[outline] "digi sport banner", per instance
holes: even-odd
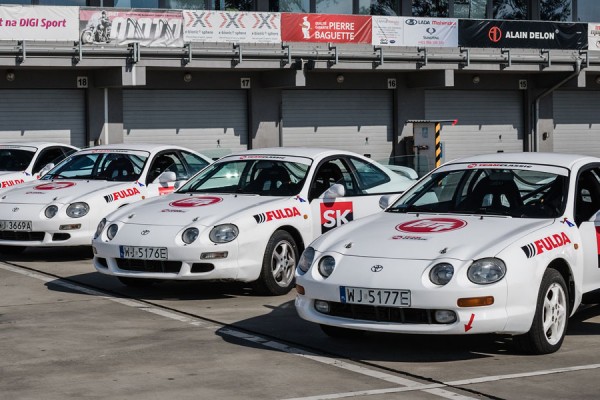
[[[79,7],[57,7],[35,6],[18,6],[0,6],[0,40],[24,40],[47,41],[78,41],[79,13]]]
[[[205,10],[183,10],[184,26],[183,34],[185,42],[217,42],[240,43],[281,43],[281,19],[279,13],[243,12],[210,11]]]
[[[100,44],[128,45],[130,43],[137,42],[142,46],[183,47],[183,19],[181,11],[140,11],[136,10],[124,11],[91,9],[80,9],[80,40],[83,45]]]
[[[281,41],[286,42],[341,43],[364,44],[371,44],[372,38],[372,18],[368,16],[346,15],[314,14],[288,13],[281,13]]]

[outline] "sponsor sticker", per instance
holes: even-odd
[[[353,220],[353,202],[335,202],[333,203],[320,203],[321,225],[322,234],[337,227],[347,223]]]
[[[285,208],[276,210],[268,211],[253,216],[257,223],[259,224],[270,221],[296,217],[301,215],[299,211],[296,207],[291,208]]]
[[[467,222],[463,220],[454,218],[425,218],[423,219],[415,220],[403,223],[396,226],[395,229],[399,231],[411,233],[439,233],[457,230],[466,226]]]
[[[404,240],[421,241],[425,241],[429,239],[427,237],[408,235],[396,235],[391,238],[393,240]]]
[[[39,190],[58,190],[63,189],[74,186],[76,184],[73,182],[49,182],[51,183],[46,183],[35,186],[34,189]]]
[[[472,163],[466,167],[470,169],[475,168],[532,168],[532,165],[520,164],[516,164],[496,163]]]
[[[159,196],[166,195],[171,193],[174,191],[174,187],[160,187],[158,188],[159,194]]]
[[[118,191],[108,195],[104,196],[105,201],[108,203],[115,201],[124,199],[133,196],[137,194],[141,194],[137,187],[133,187],[135,188],[130,188]]]
[[[16,179],[12,180],[3,181],[0,183],[0,187],[3,188],[9,187],[12,186],[19,184],[21,184],[25,182],[24,179]]]
[[[172,207],[183,207],[187,208],[192,207],[196,207],[212,205],[223,201],[222,197],[214,196],[194,196],[183,199],[174,201],[168,204]]]
[[[540,254],[544,253],[546,251],[550,251],[564,246],[572,242],[565,232],[560,233],[551,235],[544,238],[540,239],[521,247],[527,258],[531,258]]]

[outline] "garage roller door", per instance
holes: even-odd
[[[393,146],[393,137],[392,112],[393,104],[391,91],[340,90],[336,91],[316,90],[283,91],[283,114],[282,145],[287,146],[309,146],[342,149],[352,151],[361,154],[368,154],[375,160],[387,159],[391,154]]]
[[[517,91],[489,91],[483,92],[450,90],[452,91],[426,91],[426,119],[437,120],[451,120],[458,119],[458,123],[454,126],[442,124],[441,137],[443,156],[442,161],[449,161],[456,158],[484,153],[507,152],[523,152],[523,117],[522,94]]]
[[[234,151],[247,149],[247,108],[246,91],[238,90],[128,90],[123,93],[124,123],[124,143],[152,143],[175,144],[195,150],[212,157],[222,156]]]
[[[82,147],[86,145],[85,113],[84,90],[0,90],[0,137],[2,141],[52,141]]]
[[[594,92],[559,91],[554,93],[553,97],[554,123],[555,121],[553,150],[559,152],[576,153],[596,156],[600,156],[600,93]]]

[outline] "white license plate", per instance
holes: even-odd
[[[411,294],[409,290],[376,289],[340,286],[340,300],[342,303],[371,305],[378,306],[401,307],[411,307]]]
[[[167,248],[163,247],[130,246],[119,246],[120,252],[120,258],[131,259],[156,260],[168,260],[168,253]]]
[[[0,230],[5,231],[23,231],[30,232],[32,229],[32,221],[25,221],[21,220],[17,221],[9,220],[0,220]]]

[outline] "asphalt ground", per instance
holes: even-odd
[[[0,255],[0,399],[370,399],[600,399],[600,305],[588,305],[570,319],[567,336],[560,352],[542,356],[521,355],[512,347],[511,337],[494,335],[445,336],[369,334],[357,338],[340,340],[327,337],[317,326],[299,319],[293,305],[294,293],[279,297],[260,297],[243,285],[234,283],[173,282],[142,289],[124,287],[114,278],[96,273],[91,263],[91,248],[71,249],[30,249],[18,256]]]

